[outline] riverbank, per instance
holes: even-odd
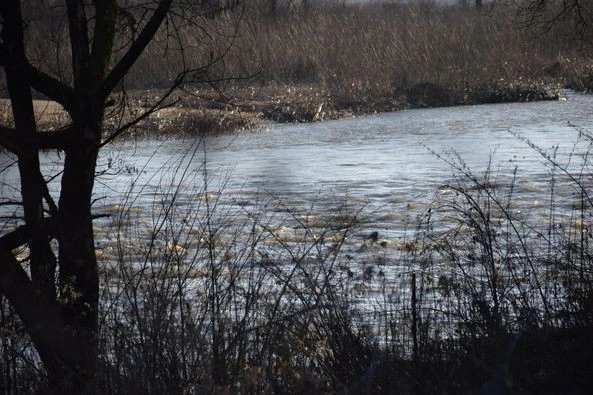
[[[556,100],[560,99],[560,85],[544,84],[513,84],[457,90],[447,88],[431,83],[421,83],[403,91],[394,91],[389,94],[384,93],[362,92],[358,95],[341,94],[313,84],[277,84],[262,86],[246,85],[242,87],[234,86],[223,91],[207,89],[190,93],[182,91],[171,96],[170,101],[176,104],[158,110],[131,130],[129,137],[185,136],[248,131],[273,123],[305,123],[348,118],[376,113],[393,112],[407,109],[499,103]],[[118,112],[106,117],[106,128],[116,128],[124,120],[129,120],[148,109],[160,99],[164,91],[143,89],[129,94],[124,117]],[[40,130],[56,130],[68,122],[68,116],[60,105],[52,101],[36,100],[34,104]],[[3,100],[0,105],[4,117],[9,118],[10,102]]]
[[[544,84],[513,84],[494,86],[481,86],[468,89],[454,90],[431,83],[421,83],[403,91],[394,91],[390,94],[366,92],[361,92],[360,96],[346,95],[310,84],[305,84],[232,87],[222,93],[212,90],[197,91],[193,95],[186,92],[174,96],[176,104],[156,112],[143,127],[137,129],[135,134],[183,135],[208,134],[253,130],[271,123],[305,123],[348,118],[369,114],[400,111],[405,109],[532,101],[560,100],[560,85]],[[160,98],[158,90],[138,92],[134,95],[136,103],[142,103],[141,107],[147,108]]]
[[[182,31],[187,42],[204,42],[204,47],[184,53],[183,64],[203,65],[213,59],[223,59],[208,68],[207,78],[218,82],[216,91],[203,82],[204,75],[197,75],[198,84],[188,84],[179,107],[191,113],[190,124],[185,127],[176,119],[173,128],[164,127],[172,133],[189,132],[195,127],[215,133],[230,130],[247,130],[269,122],[284,123],[311,122],[419,107],[432,107],[557,99],[559,87],[585,91],[593,87],[593,63],[589,55],[576,40],[567,40],[566,26],[560,25],[545,33],[531,31],[517,20],[517,7],[499,4],[481,9],[464,6],[440,6],[436,4],[371,4],[344,6],[342,1],[316,3],[307,9],[292,7],[270,10],[264,2],[253,2],[240,12],[230,12],[206,22],[210,32],[216,32],[215,39],[203,35],[202,30],[188,27]],[[181,60],[174,56],[162,56],[162,48],[148,48],[149,56],[140,59],[128,82],[130,88],[140,92],[165,88],[177,77]]]
[[[228,90],[229,101],[190,101],[190,106],[207,110],[212,109],[226,111],[228,115],[239,114],[251,114],[250,118],[277,123],[302,123],[344,118],[375,113],[399,111],[405,109],[513,102],[552,100],[559,100],[559,89],[550,85],[520,84],[493,86],[480,86],[469,89],[455,90],[429,82],[415,85],[405,91],[394,91],[386,93],[360,92],[360,95],[345,95],[312,85],[278,85],[259,88],[236,89]]]
[[[161,44],[171,40],[164,31],[138,60],[133,70],[126,78],[126,90],[107,112],[106,129],[110,130],[128,121],[156,103],[165,91],[182,73],[185,77],[184,90],[173,95],[170,108],[163,109],[133,128],[129,135],[186,135],[251,130],[270,123],[293,123],[312,122],[421,107],[433,107],[559,99],[560,87],[584,92],[593,90],[593,59],[579,41],[569,39],[570,27],[562,23],[545,32],[532,31],[517,19],[518,8],[514,6],[498,4],[480,9],[460,5],[368,3],[344,6],[343,2],[326,1],[312,4],[309,8],[286,7],[270,10],[268,2],[254,1],[240,9],[202,20],[197,24],[182,24],[178,33],[184,52],[167,51]],[[40,130],[54,129],[68,123],[58,112],[39,111]],[[48,55],[48,72],[60,69],[60,65],[51,63],[58,56]],[[9,105],[1,113],[9,120]]]

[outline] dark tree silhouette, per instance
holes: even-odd
[[[181,1],[177,4],[172,0],[157,0],[140,2],[111,0],[52,0],[38,1],[2,0],[0,4],[0,65],[3,69],[12,111],[12,121],[0,127],[0,144],[17,157],[23,218],[19,226],[0,235],[0,289],[16,311],[31,339],[47,372],[50,390],[65,393],[93,393],[98,349],[97,340],[99,287],[91,204],[98,152],[103,145],[123,132],[133,121],[106,135],[103,129],[106,103],[167,19],[180,10],[211,15],[237,3],[237,1],[222,3],[209,0]],[[53,75],[28,58],[27,43],[28,20],[39,17],[40,10],[55,18],[66,21],[69,51],[62,51],[59,63],[68,65],[65,79]],[[58,131],[46,132],[37,129],[32,97],[39,94],[61,104],[70,117],[70,122]],[[43,148],[63,151],[64,157],[59,195],[56,200],[48,191],[46,179],[40,170],[39,153]],[[20,262],[13,253],[14,248],[27,245],[30,253],[27,262]],[[186,67],[172,85],[178,85],[191,70]],[[142,6],[138,19],[132,14]],[[117,42],[118,56],[112,57]]]
[[[561,33],[570,37],[567,38],[582,40],[589,43],[593,40],[593,10],[589,1],[585,0],[565,0],[561,1],[553,0],[527,0],[523,1],[515,1],[518,11],[518,22],[524,26],[534,30],[537,33],[546,32],[558,27],[562,28]]]

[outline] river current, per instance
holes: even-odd
[[[576,173],[588,170],[583,165],[590,143],[578,130],[593,130],[593,96],[569,92],[560,101],[487,105],[411,110],[309,124],[269,125],[256,131],[194,139],[171,139],[128,141],[108,146],[102,151],[96,183],[94,208],[96,213],[107,215],[96,220],[97,248],[105,259],[117,260],[117,255],[105,253],[122,240],[111,227],[123,208],[133,215],[137,231],[123,236],[131,239],[123,244],[131,247],[138,244],[134,239],[151,238],[150,232],[163,216],[163,208],[174,198],[177,212],[187,210],[171,225],[184,227],[198,204],[209,202],[225,218],[245,224],[267,210],[277,214],[265,218],[265,225],[273,228],[277,243],[299,242],[295,222],[314,228],[342,226],[356,216],[355,226],[341,250],[350,258],[363,263],[372,258],[363,249],[371,241],[382,241],[384,262],[406,248],[407,240],[413,239],[419,217],[441,192],[464,178],[446,162],[451,161],[480,178],[488,168],[491,182],[502,185],[514,183],[513,209],[528,214],[535,223],[545,221],[549,214],[550,182],[558,173],[543,156],[527,144],[526,139]],[[2,199],[8,202],[18,199],[18,175],[13,156],[1,154]],[[43,171],[56,200],[59,183],[59,154],[43,154]],[[558,183],[554,191],[559,212],[574,206],[574,188]],[[1,206],[4,217],[18,216],[18,206],[9,204]],[[250,235],[234,233],[226,236],[227,244]],[[188,229],[203,227],[204,221],[194,218]],[[364,276],[365,266],[361,265],[351,276]],[[283,232],[287,238],[280,238],[276,235]]]
[[[222,192],[236,204],[246,208],[267,198],[278,199],[285,207],[305,212],[314,204],[314,210],[334,210],[341,203],[350,202],[353,209],[364,206],[366,228],[379,232],[386,238],[397,238],[409,230],[419,212],[434,196],[438,189],[458,177],[447,163],[435,153],[452,160],[456,155],[477,176],[489,168],[498,180],[507,181],[517,167],[518,197],[528,206],[541,202],[543,192],[550,182],[550,164],[517,136],[527,139],[551,155],[555,152],[561,163],[578,143],[583,147],[577,128],[593,131],[593,96],[568,92],[562,101],[487,105],[409,110],[312,124],[270,125],[251,132],[205,138],[199,142],[180,139],[137,141],[110,145],[103,150],[99,167],[104,173],[98,177],[95,190],[97,212],[121,205],[126,194],[134,195],[133,204],[138,207],[151,206],[166,185],[180,181],[181,170],[207,172],[210,192]],[[3,198],[13,200],[19,183],[13,157],[3,154],[0,158]],[[42,157],[46,178],[54,177],[60,155],[46,154]],[[205,187],[193,175],[192,186],[184,185],[180,193],[194,194]],[[50,184],[50,190],[58,191],[59,175]],[[572,158],[572,163],[578,167],[581,163]],[[177,167],[175,176],[171,169]]]
[[[546,196],[551,174],[550,163],[518,136],[528,140],[566,165],[569,161],[568,155],[576,149],[570,163],[578,170],[588,143],[579,138],[578,129],[593,130],[593,96],[566,92],[566,100],[549,102],[520,103],[411,110],[310,124],[270,125],[253,132],[205,138],[198,147],[196,141],[178,140],[129,142],[109,147],[104,151],[101,163],[117,169],[97,179],[97,208],[120,204],[118,200],[135,183],[135,205],[142,207],[153,203],[156,191],[180,178],[180,168],[175,176],[165,173],[168,166],[187,166],[187,171],[207,172],[209,193],[222,192],[235,204],[247,208],[263,199],[272,198],[297,211],[320,210],[316,214],[337,209],[340,204],[350,203],[350,207],[364,207],[365,229],[378,232],[386,239],[400,238],[413,227],[416,216],[433,198],[438,190],[458,178],[446,160],[462,161],[475,176],[481,175],[489,168],[497,182],[510,182],[516,169],[517,198],[527,207],[537,206]],[[204,187],[196,178],[192,188],[186,185],[179,193],[196,193]]]
[[[330,282],[345,295],[350,309],[368,315],[361,322],[378,321],[377,305],[390,314],[393,305],[402,312],[411,299],[410,283],[423,282],[422,288],[435,290],[430,309],[450,311],[449,286],[458,275],[449,263],[435,259],[429,269],[421,259],[406,257],[418,248],[419,221],[442,201],[455,196],[455,188],[477,189],[468,174],[484,184],[488,172],[488,189],[503,197],[512,195],[506,214],[492,210],[497,234],[518,226],[537,251],[538,242],[566,231],[588,232],[589,213],[578,209],[583,194],[559,167],[552,166],[546,155],[574,175],[587,191],[592,179],[587,161],[591,140],[583,135],[593,128],[593,96],[567,92],[560,101],[407,110],[311,124],[269,125],[255,131],[193,139],[160,139],[119,142],[105,147],[100,156],[94,194],[96,252],[105,278],[134,278],[137,272],[149,278],[170,276],[173,270],[184,278],[183,290],[199,298],[217,282],[232,284],[239,277],[247,295],[255,289],[283,300],[284,309],[303,309],[302,290],[320,289],[319,296]],[[460,212],[434,217],[430,229],[461,235],[461,245],[455,237],[448,247],[461,249],[463,276],[486,286],[490,277],[489,267],[472,268],[472,239],[457,222]],[[17,202],[19,181],[14,157],[0,153],[0,210],[7,232],[22,221]],[[505,295],[528,294],[517,275],[529,282],[530,276],[539,276],[553,287],[557,277],[549,277],[544,258],[541,266],[512,266],[513,259],[525,262],[512,248],[516,236],[506,236],[510,247],[496,263],[501,282],[512,278],[516,286]],[[61,154],[43,153],[42,170],[54,199],[58,199]],[[228,305],[234,315],[245,310],[240,298]],[[533,300],[544,299],[539,288]]]

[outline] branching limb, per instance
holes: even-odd
[[[150,108],[146,110],[140,115],[136,117],[132,120],[120,126],[117,130],[112,133],[100,144],[100,148],[110,143],[123,133],[147,118],[158,110],[172,106],[179,102],[179,100],[174,100],[173,102],[165,103],[172,93],[176,90],[183,80],[183,76],[181,74],[172,85]]]
[[[22,71],[28,82],[32,88],[50,98],[60,104],[69,112],[72,110],[74,102],[74,92],[72,88],[65,84],[34,67],[26,58],[15,58],[8,49],[4,43],[0,43],[0,66],[9,69]]]
[[[71,139],[73,134],[73,129],[71,126],[55,131],[44,131],[35,133],[32,141],[29,139],[23,139],[22,134],[18,133],[16,129],[0,126],[0,146],[17,155],[22,156],[25,148],[33,144],[40,149],[47,149],[64,150],[68,148],[71,143]]]
[[[0,236],[0,253],[3,251],[11,251],[28,243],[27,229],[27,225],[21,225],[12,231],[6,234]],[[45,218],[41,223],[41,228],[51,237],[55,237],[57,230],[57,226],[56,221],[52,218]]]
[[[107,76],[103,82],[97,93],[100,100],[105,100],[115,87],[125,76],[153,38],[171,8],[172,0],[160,0],[158,5],[153,14],[128,50]]]
[[[82,363],[83,355],[79,352],[82,341],[75,332],[68,330],[61,319],[60,307],[57,302],[40,296],[40,292],[30,279],[23,268],[4,243],[0,243],[0,292],[7,297],[26,327],[47,369],[51,372],[75,372]]]

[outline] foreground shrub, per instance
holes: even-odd
[[[168,163],[166,174],[151,176],[151,187],[140,182],[141,170],[121,205],[107,208],[111,216],[98,219],[105,233],[98,251],[102,260],[101,349],[97,390],[102,393],[287,393],[320,392],[381,393],[444,393],[509,391],[586,393],[591,385],[593,354],[593,290],[589,228],[591,212],[588,148],[590,137],[583,131],[581,143],[565,162],[533,145],[550,163],[549,205],[533,215],[518,211],[521,190],[520,171],[499,174],[491,169],[475,175],[458,156],[440,156],[454,168],[456,179],[438,190],[430,207],[420,215],[415,238],[403,242],[400,255],[385,255],[386,244],[373,232],[365,237],[361,257],[377,263],[378,270],[393,270],[394,276],[379,275],[352,256],[352,237],[364,223],[364,212],[345,203],[326,217],[315,216],[315,206],[303,212],[285,205],[280,198],[247,201],[224,194],[225,177],[215,178],[200,157],[201,145]],[[0,359],[0,387],[7,392],[32,392],[45,379],[39,360],[11,311],[3,305]],[[137,200],[153,187],[151,208]],[[575,200],[565,204],[572,191]]]
[[[445,348],[441,355],[442,361],[461,370],[451,369],[451,374],[472,377],[466,384],[477,389],[480,385],[518,390],[565,392],[582,392],[592,384],[589,379],[575,380],[570,377],[591,377],[593,343],[588,335],[593,327],[590,298],[593,293],[589,224],[592,208],[588,193],[591,181],[582,170],[588,168],[589,136],[583,136],[585,148],[576,147],[564,166],[555,156],[528,142],[549,161],[552,176],[548,192],[550,203],[547,209],[531,213],[521,211],[518,201],[522,192],[517,182],[520,172],[502,177],[489,169],[482,175],[475,175],[459,157],[443,157],[458,172],[457,180],[442,187],[420,223],[419,243],[423,246],[418,255],[425,288],[430,290],[419,303],[419,321],[428,320],[432,333],[424,345],[429,353],[419,357],[433,359],[434,348]],[[573,205],[560,204],[570,194],[577,197]],[[575,169],[572,161],[581,154],[584,159]]]

